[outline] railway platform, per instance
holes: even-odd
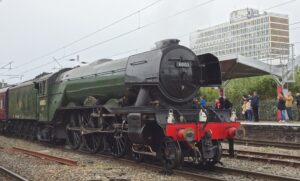
[[[255,122],[240,121],[241,123],[241,127],[237,130],[236,139],[263,141],[265,141],[278,142],[296,144],[300,144],[300,122],[295,121],[291,122],[280,123],[278,122],[269,122],[265,121]]]

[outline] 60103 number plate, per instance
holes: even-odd
[[[190,62],[176,62],[176,67],[181,68],[189,68],[190,66]]]

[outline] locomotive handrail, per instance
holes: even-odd
[[[116,69],[108,71],[97,73],[87,75],[73,78],[66,78],[62,80],[70,81],[82,79],[96,76],[101,76],[113,73],[122,72],[124,71],[124,73],[126,69],[124,68],[120,68],[122,69]]]

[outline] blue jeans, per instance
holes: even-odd
[[[292,108],[291,107],[287,107],[286,109],[288,116],[289,120],[293,120],[292,115]]]
[[[246,110],[246,114],[247,114],[248,121],[252,121],[252,110]]]
[[[280,120],[285,120],[286,119],[285,116],[285,111],[287,110],[280,110]]]

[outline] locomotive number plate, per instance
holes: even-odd
[[[176,62],[176,67],[181,68],[189,68],[190,66],[190,62]]]

